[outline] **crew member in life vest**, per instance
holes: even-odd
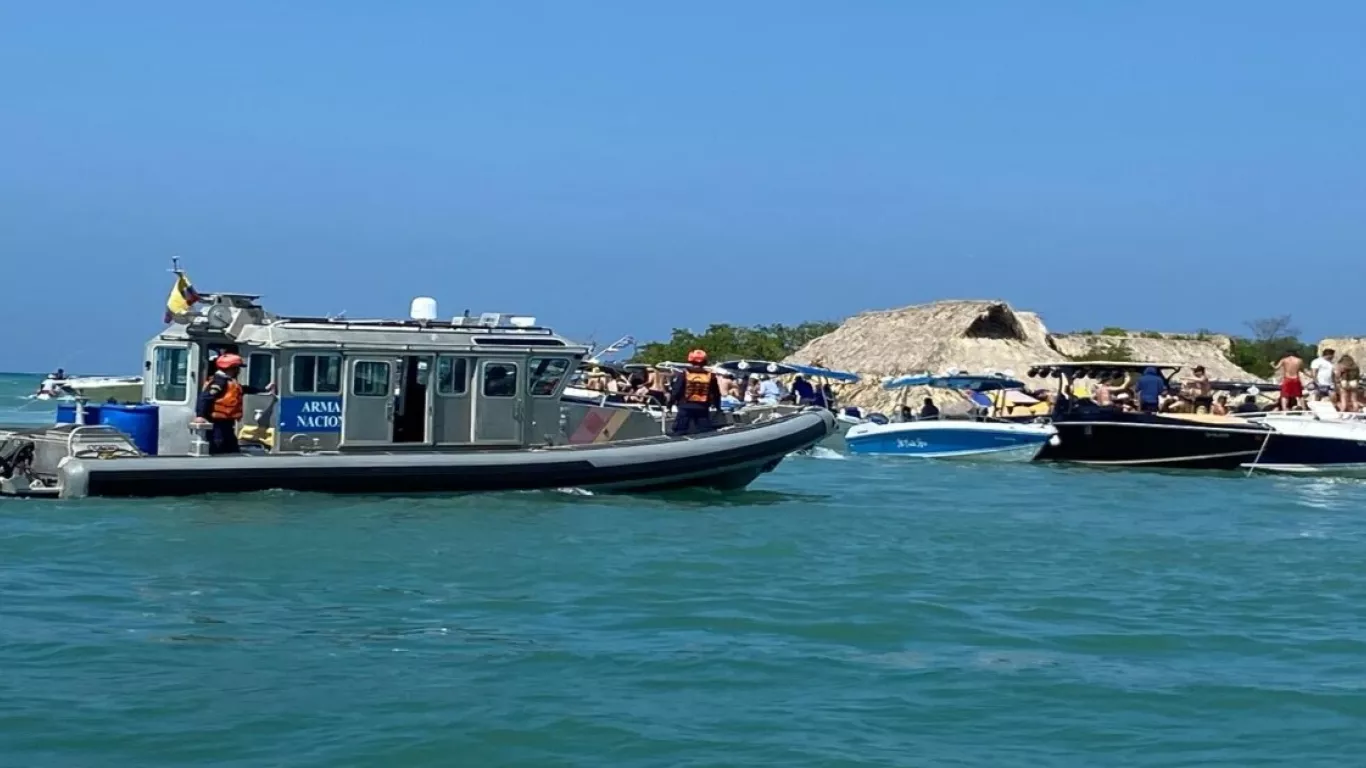
[[[674,375],[671,391],[671,400],[677,409],[672,434],[681,435],[709,431],[715,428],[711,419],[711,410],[721,410],[721,394],[716,376],[706,369],[707,353],[699,349],[689,353],[688,358],[689,367],[680,375]]]
[[[247,394],[267,394],[275,392],[273,383],[264,389],[241,385],[236,379],[243,365],[242,357],[226,352],[215,359],[217,370],[207,381],[198,398],[195,422],[211,424],[209,439],[211,455],[240,453],[237,437],[237,423],[244,415],[243,397]]]

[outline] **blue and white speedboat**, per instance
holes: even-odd
[[[1032,461],[1047,443],[1057,440],[1057,431],[1051,424],[1010,422],[994,419],[988,415],[973,415],[960,418],[935,418],[883,423],[867,422],[852,426],[844,436],[849,453],[895,455],[929,458],[965,459],[1010,462]],[[960,375],[935,376],[924,374],[895,377],[883,383],[885,389],[900,389],[919,386],[954,390],[975,395],[991,391],[1024,388],[1022,382],[1002,376]],[[980,402],[972,399],[980,410]]]

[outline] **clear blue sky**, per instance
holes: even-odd
[[[1354,2],[777,2],[328,2],[7,3],[0,26],[0,250],[4,266],[0,369],[136,370],[142,341],[159,329],[170,255],[181,255],[199,288],[262,292],[276,312],[404,315],[412,295],[433,294],[445,315],[467,308],[531,313],[577,337],[664,336],[672,326],[805,321],[943,298],[1004,298],[1062,330],[1109,325],[1239,331],[1245,319],[1290,312],[1307,336],[1366,332],[1358,306],[1366,267],[1366,3]]]

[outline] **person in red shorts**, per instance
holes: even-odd
[[[1304,390],[1300,375],[1304,365],[1303,361],[1293,350],[1287,352],[1283,358],[1276,364],[1276,369],[1281,375],[1279,408],[1286,411],[1303,409]]]

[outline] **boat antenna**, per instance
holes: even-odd
[[[170,271],[178,276],[184,273],[180,266],[180,260],[178,256],[173,256],[171,260],[172,260],[172,267]]]

